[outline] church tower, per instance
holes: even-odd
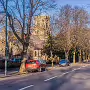
[[[40,39],[41,40],[46,40],[47,39],[50,32],[50,17],[48,16],[36,16],[35,18],[35,22],[34,35],[37,35]]]

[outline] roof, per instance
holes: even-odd
[[[44,40],[40,40],[40,38],[39,37],[35,35],[31,35],[31,37],[30,37],[34,44],[34,49],[42,49],[44,44]]]

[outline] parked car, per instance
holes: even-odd
[[[25,66],[26,66],[26,70],[29,71],[35,71],[36,70],[41,72],[42,70],[46,70],[46,61],[44,60],[27,60]]]
[[[69,66],[70,64],[69,60],[63,59],[61,59],[59,63],[59,66]]]
[[[0,69],[4,69],[5,67],[5,59],[0,59]],[[7,66],[8,68],[11,67],[12,63],[10,60],[7,60]]]
[[[12,64],[11,63],[11,67],[20,67],[22,59],[23,58],[14,58],[10,60]]]
[[[17,63],[21,63],[22,59],[23,58],[13,58],[12,61]]]

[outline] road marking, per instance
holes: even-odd
[[[48,79],[44,80],[45,82],[55,78],[58,76],[53,76],[55,77],[52,77]]]
[[[30,85],[28,86],[27,86],[23,88],[19,89],[20,90],[24,90],[28,88],[33,87],[35,85]]]
[[[86,67],[88,65],[85,65],[81,67]]]
[[[62,76],[69,73],[70,72],[66,72],[61,75],[59,76]]]
[[[81,66],[80,68],[74,69],[69,72],[72,72],[82,68]]]
[[[64,73],[58,76],[56,76],[49,78],[43,81],[45,81],[45,82],[53,79],[57,77],[62,77],[64,75],[69,73],[80,69],[87,66],[85,66],[85,65],[79,68],[75,69],[74,69],[70,71]]]

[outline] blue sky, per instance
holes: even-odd
[[[59,8],[59,6],[62,6],[68,4],[73,6],[77,6],[84,7],[90,14],[90,0],[55,0],[55,1]]]

